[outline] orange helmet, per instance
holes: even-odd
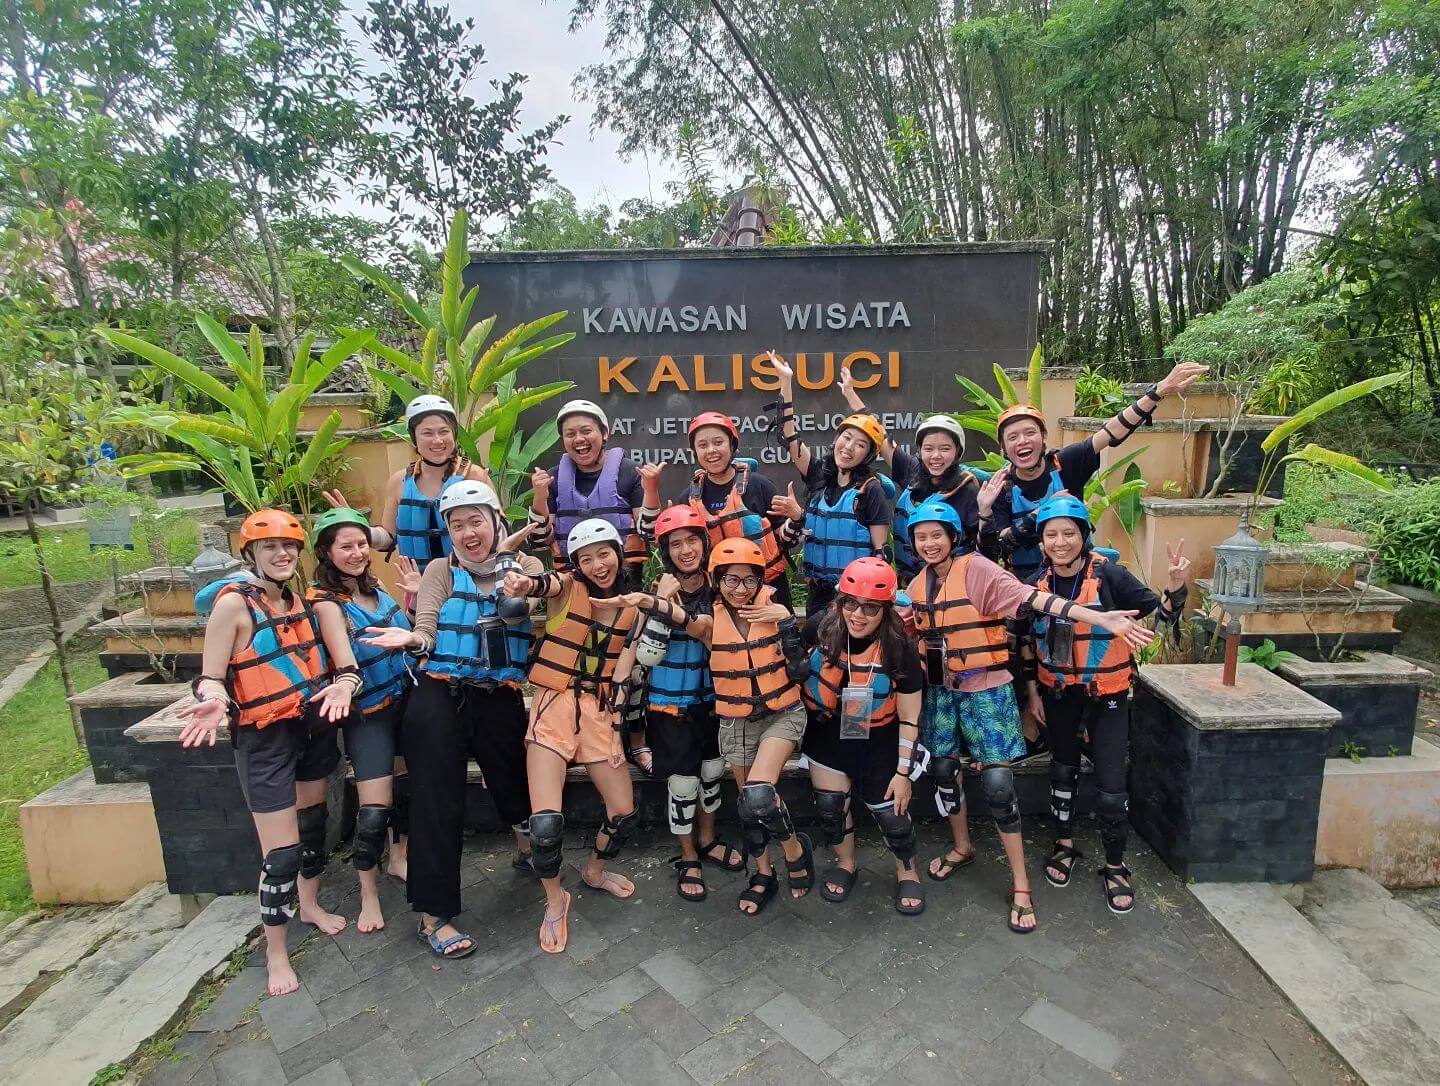
[[[857,413],[849,416],[841,421],[836,430],[837,434],[842,430],[848,427],[857,429],[871,441],[873,447],[871,456],[878,454],[886,439],[887,433],[882,423],[872,415]]]
[[[740,439],[738,429],[730,417],[720,412],[712,411],[706,411],[696,416],[691,420],[687,432],[691,445],[697,431],[701,428],[707,426],[713,426],[721,428],[730,436],[732,443],[732,449],[738,450]]]
[[[709,572],[713,575],[722,567],[730,565],[748,565],[763,570],[765,566],[765,561],[759,545],[752,540],[745,538],[726,538],[716,545],[711,552],[708,565]]]
[[[657,543],[671,532],[683,529],[693,529],[708,537],[707,527],[704,518],[689,504],[683,505],[672,505],[661,512],[655,521],[654,532]]]
[[[846,566],[839,579],[838,593],[860,599],[889,604],[894,602],[898,588],[897,574],[890,564],[875,555],[857,559]]]
[[[283,539],[296,541],[303,545],[306,541],[306,536],[298,519],[288,512],[272,508],[256,511],[245,518],[240,529],[241,547],[266,539]]]
[[[997,421],[996,432],[997,440],[1002,436],[1004,428],[1010,423],[1021,418],[1029,418],[1037,423],[1043,435],[1047,432],[1046,419],[1039,409],[1029,404],[1022,403],[1013,405],[1000,413]]]

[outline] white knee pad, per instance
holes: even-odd
[[[673,834],[682,835],[691,833],[694,829],[696,809],[701,786],[700,777],[677,775],[668,776],[667,783],[669,800],[668,807],[668,816],[670,829]]]
[[[700,808],[704,813],[713,814],[718,810],[721,804],[721,787],[724,777],[725,764],[722,757],[703,760],[700,767],[700,777],[701,787]]]

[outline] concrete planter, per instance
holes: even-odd
[[[1366,548],[1339,542],[1318,542],[1299,544],[1272,544],[1265,571],[1265,592],[1321,592],[1336,588],[1355,588],[1360,566],[1368,561],[1370,553]]]
[[[1255,665],[1241,665],[1235,687],[1223,687],[1218,664],[1149,665],[1140,670],[1132,711],[1130,795],[1132,824],[1175,872],[1196,881],[1304,882],[1313,873],[1320,797],[1329,731],[1341,714]]]
[[[103,784],[145,781],[145,770],[135,744],[125,737],[126,729],[174,702],[188,692],[188,685],[167,683],[146,670],[121,674],[73,697],[69,701],[79,710],[94,781]]]
[[[1366,757],[1404,756],[1412,753],[1420,689],[1432,679],[1429,671],[1384,653],[1360,652],[1357,660],[1336,662],[1293,661],[1280,666],[1276,673],[1310,695],[1340,712],[1340,719],[1330,731],[1327,757],[1345,757],[1341,748],[1348,744],[1361,748]]]

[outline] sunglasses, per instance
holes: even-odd
[[[722,586],[731,589],[743,589],[748,590],[756,588],[761,583],[757,576],[748,576],[724,575],[721,579]]]
[[[848,596],[842,596],[839,601],[839,605],[842,610],[857,612],[864,617],[875,617],[883,612],[883,605],[878,603],[864,601]]]

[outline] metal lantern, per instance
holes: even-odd
[[[226,543],[223,531],[212,525],[204,525],[202,529],[202,539],[205,545],[196,558],[184,569],[195,594],[206,586],[234,574],[243,568],[243,564],[222,548]]]
[[[1229,619],[1226,629],[1226,651],[1222,681],[1227,686],[1234,686],[1241,632],[1240,615],[1258,610],[1264,600],[1265,571],[1269,556],[1269,548],[1249,533],[1248,513],[1243,515],[1239,528],[1230,538],[1215,547],[1215,567],[1209,601],[1221,607]]]

